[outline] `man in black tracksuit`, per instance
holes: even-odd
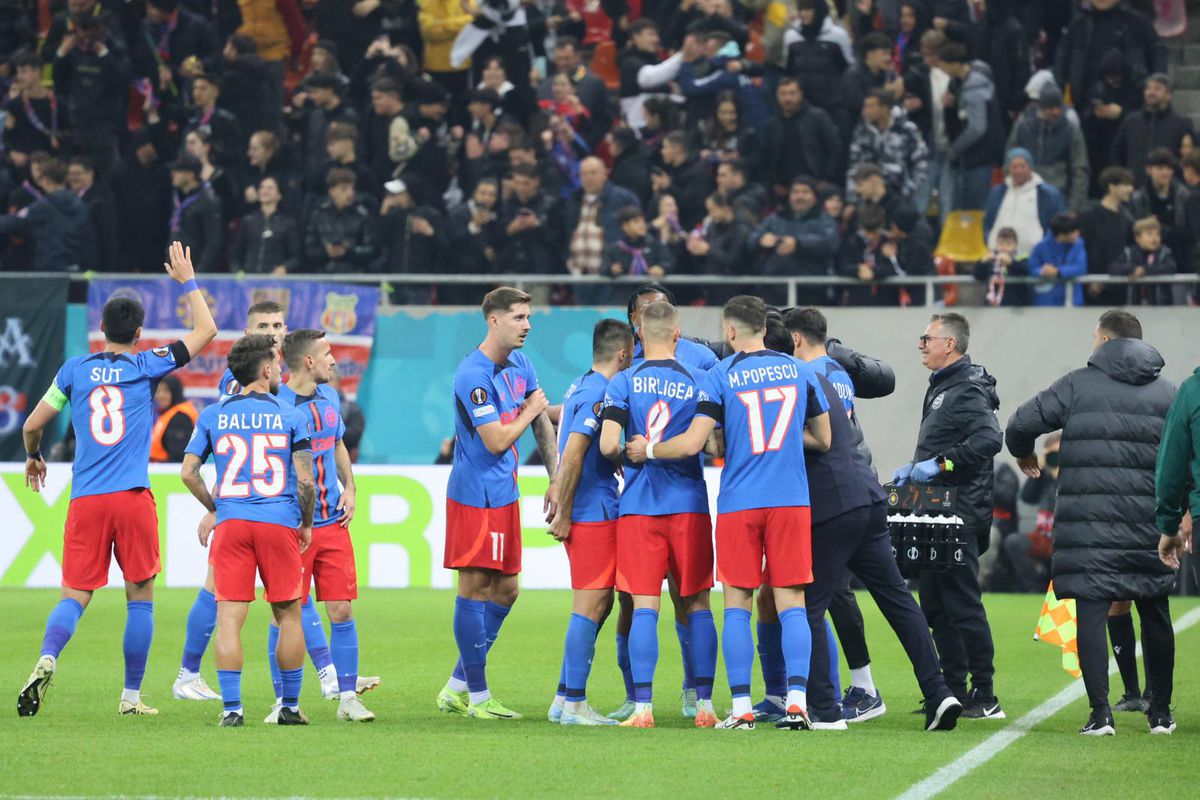
[[[943,678],[925,617],[909,592],[892,553],[883,491],[866,456],[861,433],[848,415],[831,412],[832,444],[826,452],[804,451],[811,499],[813,582],[805,588],[807,614],[812,632],[812,655],[808,683],[808,707],[814,726],[841,729],[847,724],[830,680],[830,654],[824,626],[825,611],[845,586],[847,569],[862,581],[897,634],[911,662],[925,700],[926,730],[951,730],[964,709]],[[795,356],[812,364],[830,407],[841,410],[845,404],[834,384],[845,385],[849,379],[845,371],[826,351],[827,322],[821,312],[812,308],[791,310],[783,321],[792,338]]]
[[[948,686],[965,701],[964,718],[1005,718],[994,691],[994,644],[981,596],[978,559],[988,546],[993,508],[993,458],[1002,448],[1003,438],[995,413],[999,405],[995,379],[967,356],[970,325],[960,314],[935,314],[918,342],[923,365],[933,373],[924,399],[921,424],[913,462],[897,469],[892,478],[898,486],[910,480],[957,488],[958,515],[963,519],[966,564],[940,572],[922,572],[919,581],[920,602],[931,628]],[[967,694],[968,671],[972,680],[972,690]]]

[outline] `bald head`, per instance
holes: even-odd
[[[596,157],[587,157],[580,164],[580,183],[585,193],[590,194],[599,194],[603,189],[607,180],[607,170],[602,160]]]
[[[639,330],[645,345],[656,344],[673,344],[679,337],[679,320],[677,308],[665,301],[656,301],[646,306],[642,311],[641,322]]]

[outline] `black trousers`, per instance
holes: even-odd
[[[973,688],[987,696],[994,695],[994,644],[982,600],[979,579],[978,537],[967,533],[965,549],[966,566],[948,569],[944,572],[922,572],[919,578],[920,603],[931,629],[946,682],[952,691],[961,697],[966,696],[969,671]]]
[[[868,666],[871,662],[870,656],[865,636],[865,622],[855,594],[850,587],[848,577],[842,589],[833,595],[828,610],[829,616],[850,669],[858,669]]]
[[[822,717],[837,709],[839,702],[829,678],[829,649],[824,627],[824,615],[835,595],[844,588],[848,568],[868,590],[904,647],[925,699],[932,699],[946,692],[946,684],[938,666],[937,656],[924,615],[909,591],[892,554],[884,504],[879,504],[852,510],[812,527],[813,581],[805,590],[807,613],[812,633],[812,655],[808,686],[808,706]]]
[[[1140,620],[1143,656],[1152,711],[1169,709],[1173,690],[1173,674],[1175,655],[1174,633],[1170,616],[1169,597],[1165,594],[1160,597],[1134,600]],[[1079,658],[1090,706],[1094,709],[1108,709],[1109,682],[1108,667],[1109,647],[1107,631],[1108,611],[1112,601],[1076,599]]]

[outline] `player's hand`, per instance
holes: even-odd
[[[1032,454],[1028,456],[1017,460],[1017,464],[1023,474],[1030,478],[1039,478],[1041,475],[1040,463],[1036,455]]]
[[[200,544],[204,547],[208,547],[210,538],[215,528],[215,512],[207,512],[201,520],[197,529],[197,533]]]
[[[569,538],[571,523],[569,515],[555,514],[549,525],[547,532],[558,542],[564,542]]]
[[[346,489],[342,494],[337,504],[336,509],[342,513],[339,520],[339,525],[344,528],[348,528],[355,514],[355,491],[352,489]]]
[[[523,411],[535,419],[549,407],[549,403],[544,391],[539,388],[526,397],[523,406]]]
[[[180,241],[175,241],[170,245],[168,253],[170,261],[164,264],[164,268],[169,276],[178,283],[182,284],[195,278],[195,270],[191,258],[190,247],[185,248]]]
[[[635,464],[645,463],[646,459],[646,448],[649,442],[644,436],[636,435],[627,441],[625,450],[625,454],[629,461]]]
[[[545,518],[548,523],[556,518],[559,507],[559,493],[558,486],[555,480],[551,480],[544,497],[543,511],[545,512]]]
[[[1178,534],[1174,536],[1169,536],[1164,534],[1160,536],[1158,548],[1159,558],[1164,564],[1174,570],[1178,570],[1180,565],[1180,555],[1185,552],[1184,545],[1184,538],[1182,534]]]
[[[45,487],[45,479],[47,472],[46,462],[41,458],[37,459],[27,458],[25,466],[25,485],[30,488],[36,493],[40,493],[41,489]]]
[[[312,526],[302,527],[297,529],[297,535],[300,553],[305,553],[310,546],[312,541]]]

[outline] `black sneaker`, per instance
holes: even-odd
[[[952,694],[948,694],[929,700],[924,704],[925,722],[925,731],[939,730],[944,731],[954,730],[958,720],[964,709],[963,704]]]
[[[1106,709],[1093,709],[1084,727],[1080,729],[1080,734],[1086,736],[1115,736],[1115,723],[1111,711]]]
[[[298,710],[294,711],[284,705],[280,710],[278,720],[278,725],[309,725],[308,719]]]
[[[963,710],[962,717],[968,719],[1005,719],[1006,715],[995,695],[985,695],[977,689],[973,689]]]
[[[1125,694],[1122,698],[1112,709],[1116,712],[1127,712],[1148,713],[1149,709],[1149,700],[1138,694]]]
[[[228,712],[222,714],[219,727],[244,727],[244,718],[243,714],[236,712]]]
[[[1154,735],[1171,735],[1177,726],[1169,710],[1149,712],[1148,718],[1150,733]]]

